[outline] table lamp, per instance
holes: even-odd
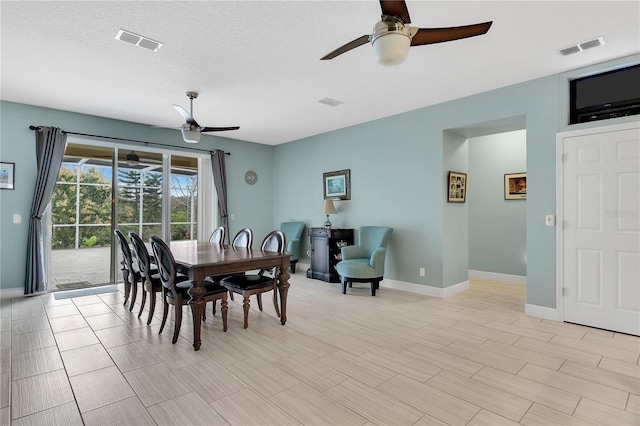
[[[324,199],[321,205],[320,210],[321,213],[326,214],[326,218],[327,218],[324,224],[325,229],[326,228],[331,228],[331,223],[329,219],[329,214],[337,214],[337,210],[336,210],[332,200],[330,199]]]

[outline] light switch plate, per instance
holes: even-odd
[[[21,215],[19,214],[13,214],[13,223],[16,224],[20,224],[21,222]]]
[[[545,226],[550,226],[548,227],[555,226],[556,219],[555,221],[555,215],[551,214],[546,214],[545,217]]]

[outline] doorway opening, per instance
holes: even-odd
[[[468,280],[472,278],[526,284],[526,196],[514,201],[505,196],[505,175],[515,173],[526,173],[526,120],[523,115],[446,130],[443,133],[443,176],[446,181],[449,172],[467,173],[465,203],[444,203],[444,225],[443,250],[444,268],[443,275],[444,287],[450,287],[451,294],[468,288]]]

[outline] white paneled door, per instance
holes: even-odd
[[[621,125],[603,127],[558,135],[559,161],[559,215],[562,221],[559,225],[559,273],[564,321],[632,334],[640,335],[640,122]]]

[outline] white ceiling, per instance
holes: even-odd
[[[406,1],[414,26],[443,27],[494,21],[487,35],[446,43],[411,48],[407,61],[395,68],[378,65],[368,44],[329,61],[319,61],[321,57],[345,43],[370,32],[380,15],[379,1],[128,1],[1,1],[1,99],[159,126],[180,126],[183,120],[170,105],[176,103],[190,109],[185,92],[193,89],[201,94],[194,104],[194,116],[201,126],[241,126],[240,130],[216,134],[234,139],[274,145],[434,104],[640,52],[640,1],[585,1]],[[114,39],[121,28],[165,43],[157,53]],[[563,58],[557,50],[603,36],[607,45]],[[317,102],[327,96],[345,103],[333,108]]]

